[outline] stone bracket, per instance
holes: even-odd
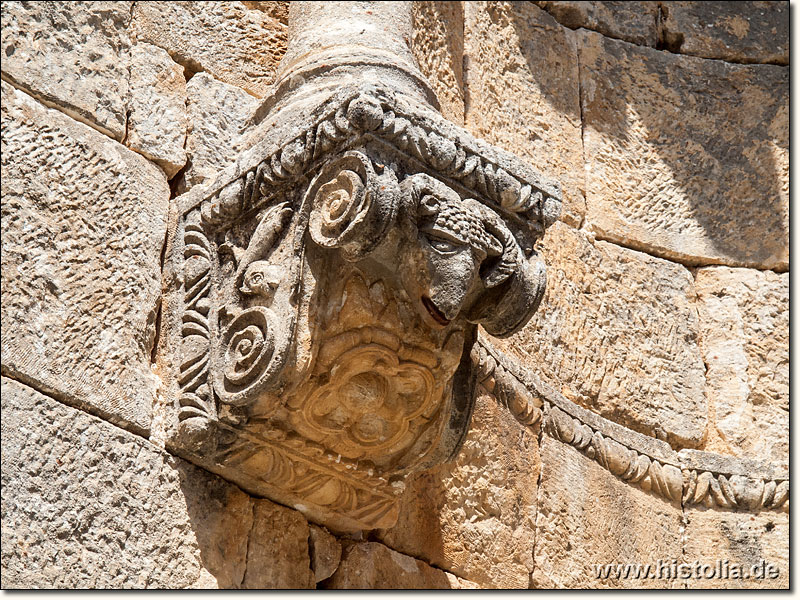
[[[176,380],[180,391],[169,443],[175,452],[233,481],[249,491],[297,508],[314,520],[341,532],[392,526],[406,475],[453,458],[469,428],[477,375],[471,357],[479,323],[493,335],[509,335],[527,323],[544,293],[545,273],[534,246],[561,212],[560,186],[539,176],[526,163],[467,134],[415,99],[393,89],[361,84],[341,87],[309,107],[301,101],[281,108],[257,127],[262,139],[206,187],[194,189],[179,199],[180,217],[171,252],[182,274],[180,309],[173,320],[181,322],[181,356]]]

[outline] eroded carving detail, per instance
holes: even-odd
[[[656,458],[640,448],[632,448],[623,441],[614,438],[619,427],[594,414],[592,426],[558,407],[571,407],[570,411],[578,414],[586,412],[556,391],[526,375],[524,369],[482,340],[473,347],[471,356],[478,372],[478,381],[524,425],[535,429],[544,410],[543,432],[559,441],[571,445],[621,479],[673,502],[689,505],[756,511],[764,509],[788,510],[789,479],[768,475],[772,468],[766,465],[759,469],[746,461],[706,453],[707,463],[724,461],[736,473],[687,467],[683,453],[661,448]],[[663,443],[626,429],[627,437],[641,441],[643,447]],[[758,471],[766,471],[766,477]]]
[[[390,94],[374,91],[352,95],[323,112],[319,121],[264,160],[184,208],[185,271],[184,354],[182,389],[183,448],[198,455],[212,469],[231,474],[252,488],[324,520],[334,513],[332,525],[341,529],[386,527],[396,518],[394,500],[403,488],[403,476],[452,457],[467,431],[474,400],[475,375],[470,357],[478,323],[494,335],[508,335],[525,324],[537,307],[545,288],[545,271],[533,245],[558,214],[558,187],[519,179],[479,153],[480,144],[448,125],[438,132],[401,115]],[[532,423],[541,417],[540,407],[516,406],[516,394],[508,393],[512,407]],[[501,376],[494,387],[515,384]]]

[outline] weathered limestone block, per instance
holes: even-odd
[[[539,311],[522,331],[508,339],[494,341],[497,346],[517,358],[572,401],[636,431],[683,446],[695,447],[702,441],[707,419],[706,401],[704,397],[704,368],[697,339],[699,329],[691,274],[683,266],[604,242],[593,243],[585,235],[562,224],[555,224],[543,239],[544,256],[549,270],[547,289]]]
[[[143,439],[89,415],[66,406],[15,381],[2,378],[2,588],[38,587],[71,588],[189,587],[203,581],[229,588],[240,583],[245,570],[247,536],[252,523],[251,499],[234,486],[161,451]]]
[[[587,226],[603,238],[687,264],[723,264],[785,270],[788,266],[788,69],[769,65],[745,66],[672,54],[616,41],[582,30],[579,35],[587,186]]]
[[[130,44],[127,29],[130,22],[132,2],[2,2],[2,75],[44,102],[120,141],[125,136]]]
[[[2,371],[74,404],[136,431],[145,433],[149,429],[151,406],[159,382],[149,367],[161,286],[160,255],[164,241],[169,190],[163,173],[154,164],[90,128],[38,103],[26,94],[2,82],[2,248]]]
[[[486,393],[478,397],[470,431],[456,460],[419,475],[405,492],[397,525],[378,534],[379,539],[398,551],[418,557],[487,588],[527,588],[531,570],[539,461],[536,434],[520,425],[510,413]]]
[[[314,574],[314,579],[317,583],[331,576],[339,565],[342,552],[342,546],[338,539],[331,534],[323,527],[311,524],[309,524],[309,551],[311,568]]]
[[[246,0],[241,3],[249,9],[259,10],[264,12],[271,17],[285,25],[288,25],[289,1],[257,0]]]
[[[147,42],[165,49],[173,59],[191,72],[205,71],[216,78],[247,90],[250,94],[260,97],[265,95],[274,80],[277,66],[286,48],[286,25],[276,20],[261,10],[249,10],[240,2],[173,2],[153,1],[137,3],[133,9],[132,31],[138,42]]]
[[[420,560],[394,551],[381,544],[373,542],[351,544],[346,548],[340,565],[333,577],[325,582],[324,588],[330,589],[475,589],[479,587],[452,574],[432,567]]]
[[[777,1],[719,2],[678,2],[661,2],[664,18],[662,26],[667,47],[676,52],[703,57],[743,63],[773,63],[783,65],[789,65],[789,3]]]
[[[243,587],[249,589],[278,589],[295,588],[306,589],[315,587],[314,574],[310,568],[309,547],[309,527],[302,515],[298,512],[273,503],[268,500],[253,500],[253,527],[249,538],[247,568],[243,581]]]
[[[779,464],[788,464],[789,448],[789,273],[777,274],[773,272],[720,267],[698,269],[695,279],[695,285],[700,302],[701,346],[706,366],[707,396],[715,418],[713,425],[722,437],[728,452],[770,460]]]
[[[660,2],[642,1],[535,1],[534,4],[547,11],[561,24],[572,29],[584,28],[599,32],[606,36],[623,40],[634,44],[655,47],[659,39]]]
[[[595,567],[611,564],[656,564],[659,559],[668,563],[682,557],[681,532],[681,509],[679,503],[672,503],[620,480],[608,471],[570,446],[547,436],[542,437],[542,478],[539,491],[534,568],[531,581],[534,588],[681,588],[682,584],[670,579],[598,576]]]
[[[188,134],[186,146],[189,162],[180,191],[184,192],[199,184],[214,178],[220,171],[233,162],[242,149],[242,137],[247,125],[258,107],[260,101],[242,89],[217,80],[206,73],[198,73],[190,79],[187,85],[188,100],[187,105],[188,114],[191,126]]]
[[[536,169],[560,181],[563,192],[562,220],[574,226],[580,225],[585,211],[577,51],[574,34],[560,25],[548,14],[530,3],[501,3],[468,2],[465,6],[464,48],[465,60],[466,127],[470,132],[527,160]]]
[[[421,70],[432,86],[440,103],[442,115],[459,125],[464,125],[464,91],[463,68],[464,44],[464,11],[462,2],[442,1],[419,1],[413,3],[412,15],[413,27],[412,50]]]
[[[685,580],[689,589],[719,588],[724,589],[789,589],[789,512],[764,511],[757,514],[701,508],[688,509],[683,562],[693,566],[698,562],[701,566],[700,577],[693,570],[692,577]]]
[[[133,45],[132,53],[130,86],[131,90],[130,111],[126,144],[132,149],[157,163],[170,179],[186,164],[185,142],[187,126],[186,103],[186,85],[183,68],[172,60],[164,49],[145,43]]]

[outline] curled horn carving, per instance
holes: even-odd
[[[535,253],[531,259],[526,259],[514,236],[498,215],[486,207],[482,207],[482,220],[488,234],[496,239],[502,247],[502,254],[480,271],[486,292],[473,306],[468,317],[472,322],[479,322],[490,334],[500,337],[510,336],[523,327],[530,319],[539,306],[546,287],[546,272],[545,265]]]
[[[399,195],[397,182],[392,169],[387,169],[379,177],[375,172],[369,159],[359,152],[350,152],[328,163],[312,183],[308,192],[312,202],[308,228],[313,242],[325,248],[339,248],[347,260],[355,261],[365,256],[379,244],[396,215]]]
[[[224,403],[236,406],[241,406],[249,403],[260,389],[262,383],[270,376],[269,367],[275,350],[274,329],[275,313],[271,310],[261,306],[255,306],[241,312],[224,331],[218,351],[218,367],[215,371],[215,389]]]

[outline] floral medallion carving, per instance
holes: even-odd
[[[394,92],[370,87],[341,90],[311,113],[297,118],[307,124],[276,143],[256,145],[244,159],[210,186],[183,197],[176,252],[182,257],[182,357],[177,381],[181,389],[176,432],[171,443],[180,452],[258,493],[295,507],[337,531],[389,527],[396,518],[396,502],[406,475],[452,458],[468,430],[478,373],[470,358],[479,325],[494,335],[509,335],[524,325],[537,308],[545,287],[545,270],[534,246],[559,213],[560,191],[518,160],[475,139],[431,111]]]

